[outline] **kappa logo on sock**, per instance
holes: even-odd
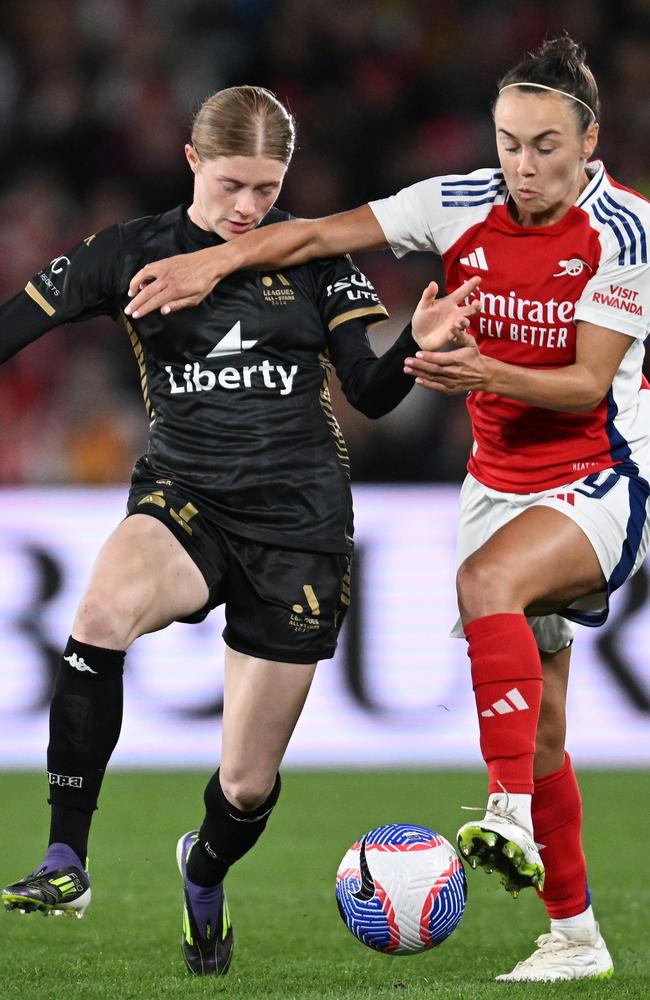
[[[48,771],[48,781],[50,785],[58,785],[64,787],[82,788],[83,784],[83,776],[72,776],[59,774]]]
[[[90,672],[96,675],[97,671],[93,670],[85,661],[82,657],[78,657],[75,652],[68,657],[63,656],[63,659],[69,663],[73,668],[81,672]]]
[[[529,706],[518,689],[514,687],[506,693],[505,697],[494,702],[491,707],[481,712],[481,717],[487,718],[510,713],[516,711],[524,711],[529,709]]]

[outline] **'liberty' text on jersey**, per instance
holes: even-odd
[[[377,359],[367,340],[366,325],[387,315],[370,282],[348,258],[331,259],[276,272],[239,271],[226,278],[197,307],[164,316],[157,312],[133,322],[124,314],[130,278],[145,262],[221,243],[221,238],[193,224],[183,206],[161,215],[113,225],[56,258],[0,309],[0,361],[56,325],[107,313],[123,323],[130,337],[139,368],[142,390],[150,421],[149,448],[135,469],[183,485],[227,531],[270,544],[313,551],[348,552],[353,528],[347,449],[330,404],[328,377],[333,364],[350,401],[372,417],[388,411],[409,391],[412,381],[402,373],[402,359],[416,347],[408,330],[381,359]],[[273,208],[265,223],[289,217]]]

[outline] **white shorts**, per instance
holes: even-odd
[[[591,626],[601,625],[607,618],[609,610],[609,595],[637,571],[645,556],[650,540],[649,481],[642,476],[622,475],[610,468],[563,486],[532,494],[505,493],[490,489],[468,474],[461,489],[458,546],[458,566],[488,540],[499,528],[530,507],[545,506],[554,508],[573,520],[583,531],[593,546],[607,583],[606,589],[579,599],[559,614],[528,618],[540,650],[551,653],[570,645],[574,631],[569,621]],[[464,637],[460,618],[451,633],[454,637]]]

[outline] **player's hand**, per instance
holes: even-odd
[[[413,337],[421,348],[426,351],[436,351],[453,342],[455,337],[469,326],[469,318],[480,311],[480,300],[474,299],[468,303],[466,301],[480,284],[480,277],[472,277],[456,290],[440,300],[436,298],[438,291],[437,282],[431,282],[425,289],[412,318],[412,327]]]
[[[141,268],[132,278],[128,290],[131,300],[124,312],[136,319],[147,315],[157,309],[166,314],[185,308],[198,305],[227,271],[216,275],[214,247],[175,256],[150,263]]]
[[[435,352],[419,351],[415,358],[406,358],[404,372],[414,377],[417,384],[450,395],[488,389],[489,371],[489,361],[480,353],[475,340],[464,328],[455,335],[455,342],[459,345],[457,349],[450,352]]]

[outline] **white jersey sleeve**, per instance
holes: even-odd
[[[410,251],[427,251],[442,254],[469,228],[485,219],[495,203],[504,203],[506,190],[501,171],[493,169],[481,169],[466,175],[449,175],[431,178],[412,185],[387,198],[370,202],[370,207],[377,219],[395,255],[400,258]]]
[[[650,204],[635,193],[607,184],[604,193],[585,209],[590,213],[593,227],[598,229],[601,248],[601,260],[596,272],[587,283],[575,308],[575,322],[582,320],[622,333],[643,341],[650,331],[650,265],[648,259],[648,244],[650,240]]]

